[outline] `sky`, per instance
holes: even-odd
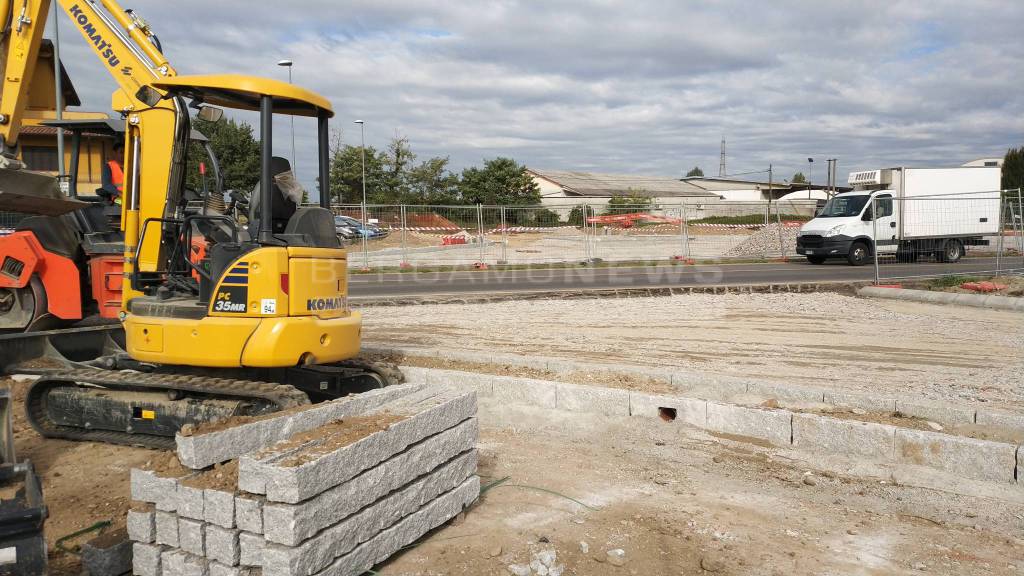
[[[347,1],[291,0],[287,3],[138,0],[128,5],[150,23],[178,74],[230,72],[288,79],[279,59],[294,60],[294,82],[328,97],[337,113],[332,124],[346,144],[359,144],[358,118],[365,121],[365,143],[381,148],[396,135],[406,136],[419,157],[448,156],[455,171],[503,155],[530,167],[679,177],[696,165],[710,176],[718,175],[720,142],[726,139],[727,173],[764,177],[770,164],[783,179],[810,168],[812,182],[823,182],[826,158],[837,158],[841,183],[850,171],[891,166],[954,166],[979,157],[1003,156],[1009,147],[1024,146],[1024,3],[1005,0],[820,2],[807,0],[690,2],[631,0],[544,0],[455,2],[438,0]],[[61,16],[61,56],[87,110],[109,110],[112,82],[71,24]],[[296,161],[300,179],[310,186],[315,175],[315,122],[296,120]],[[287,123],[275,124],[275,151],[291,156]],[[254,113],[236,116],[256,125]]]

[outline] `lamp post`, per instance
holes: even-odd
[[[808,189],[808,198],[810,199],[812,195],[811,192],[811,173],[813,165],[814,160],[811,156],[807,158],[808,164],[808,173],[806,178]]]
[[[357,120],[353,123],[360,125],[361,141],[361,145],[360,150],[361,154],[362,196],[361,210],[362,220],[362,228],[361,233],[363,253],[363,268],[368,269],[367,225],[366,201],[365,158],[365,124],[363,120]]]
[[[297,180],[297,174],[295,138],[294,123],[294,116],[290,114],[291,149],[291,167],[293,174]],[[292,73],[293,61],[286,59],[282,59],[276,64],[279,66],[288,68],[288,80],[289,84],[292,84]]]

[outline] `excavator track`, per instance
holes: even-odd
[[[148,447],[158,449],[175,449],[174,437],[101,429],[91,429],[62,425],[52,421],[47,408],[47,397],[54,390],[62,388],[139,392],[166,392],[172,394],[192,394],[237,400],[256,400],[272,405],[272,412],[310,403],[307,395],[292,386],[247,380],[236,380],[192,375],[150,374],[129,371],[119,372],[96,369],[72,369],[44,375],[31,386],[26,397],[26,413],[29,424],[44,437]]]

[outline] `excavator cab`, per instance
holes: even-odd
[[[317,124],[320,189],[329,189],[329,119],[333,114],[329,101],[318,95],[284,82],[238,75],[179,76],[158,80],[144,88],[143,99],[178,99],[191,102],[191,107],[220,107],[260,112],[260,181],[250,200],[249,218],[246,225],[222,214],[185,214],[139,221],[137,243],[131,237],[132,226],[126,227],[126,244],[135,247],[125,298],[123,316],[128,354],[135,360],[148,363],[231,368],[276,368],[328,364],[354,358],[359,352],[361,317],[347,307],[347,257],[337,237],[327,194],[321,194],[320,206],[301,206],[302,193],[286,159],[273,156],[273,115],[278,114],[315,117]],[[126,211],[147,203],[164,201],[132,178]],[[196,264],[188,255],[195,229],[205,230],[206,257]],[[145,268],[146,250],[153,250],[155,236],[167,256],[160,267]]]

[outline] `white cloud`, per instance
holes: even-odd
[[[239,0],[158,2],[141,0],[133,7],[153,25],[178,73],[234,72],[283,77],[278,58],[294,59],[295,80],[332,100],[346,143],[358,142],[351,120],[366,119],[368,143],[381,146],[397,132],[407,136],[420,156],[450,155],[457,168],[502,154],[537,167],[680,175],[695,164],[717,173],[719,137],[728,138],[730,171],[758,170],[772,163],[783,176],[805,168],[807,156],[839,158],[843,170],[901,164],[952,165],[1024,144],[1024,102],[1020,82],[1024,53],[1018,34],[1024,22],[1024,4],[991,0],[964,4],[950,1],[868,1],[842,4],[793,0],[769,3],[729,1],[697,5],[668,1],[499,1],[464,3],[401,0],[396,2],[293,0],[281,9]],[[67,23],[62,26],[65,62],[88,108],[107,109],[112,85]],[[313,177],[314,141],[311,124],[299,123],[299,165],[305,181]]]

